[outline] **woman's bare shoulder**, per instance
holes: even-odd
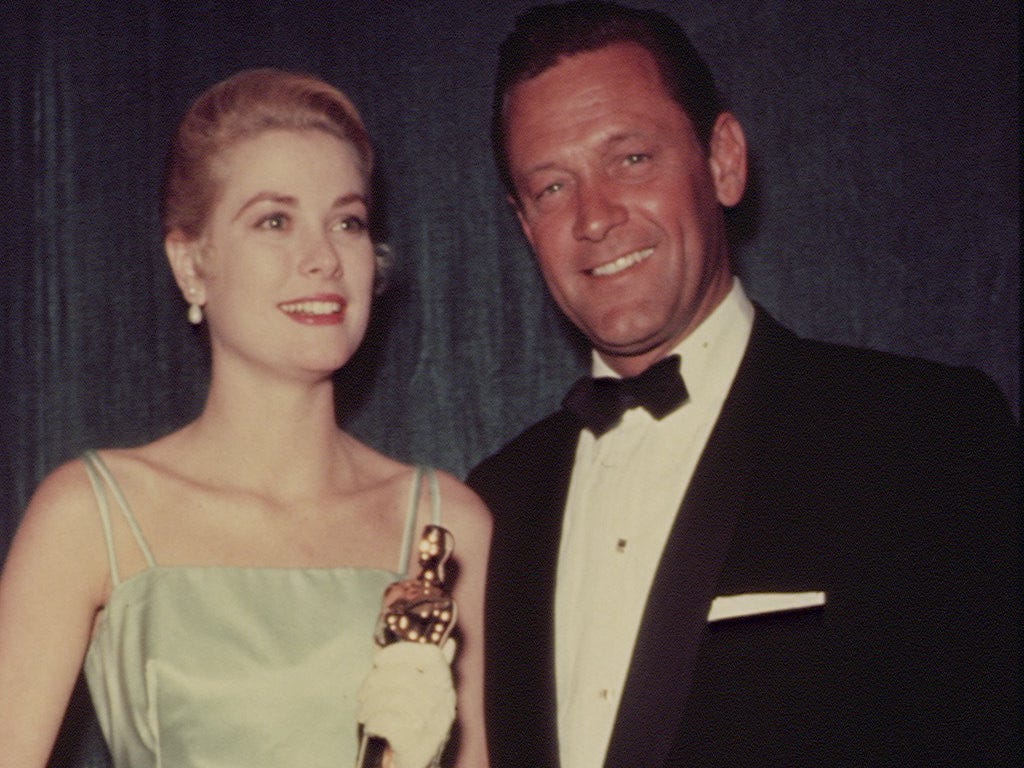
[[[77,457],[60,465],[46,476],[33,493],[25,513],[26,520],[59,516],[66,522],[71,523],[89,517],[96,518],[96,497],[83,460]]]
[[[103,601],[108,575],[107,560],[100,518],[95,494],[83,461],[77,458],[60,465],[43,479],[30,500],[13,541],[6,569],[53,576],[46,583],[63,584],[64,592],[90,595],[87,599],[99,606]]]

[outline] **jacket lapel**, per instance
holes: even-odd
[[[748,349],[729,394],[696,469],[672,529],[649,595],[605,762],[605,768],[632,768],[642,756],[643,766],[662,766],[681,725],[701,640],[706,632],[706,618],[737,521],[747,504],[756,472],[764,467],[771,440],[757,425],[770,387],[773,338],[778,328],[759,308]]]

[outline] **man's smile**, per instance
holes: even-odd
[[[645,260],[652,255],[654,251],[654,247],[649,247],[643,249],[631,252],[588,271],[591,275],[599,277],[613,275],[619,273],[628,268]]]

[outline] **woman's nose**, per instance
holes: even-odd
[[[303,271],[308,274],[329,277],[333,277],[341,272],[341,260],[335,244],[326,236],[311,237],[306,245],[301,265]]]

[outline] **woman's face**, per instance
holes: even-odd
[[[353,147],[338,138],[318,130],[269,130],[232,146],[216,159],[212,170],[220,185],[220,194],[196,248],[198,293],[188,299],[202,303],[209,328],[215,368],[234,363],[266,369],[280,375],[304,378],[327,376],[347,362],[361,342],[368,322],[374,272],[373,250],[367,227],[366,186]]]

